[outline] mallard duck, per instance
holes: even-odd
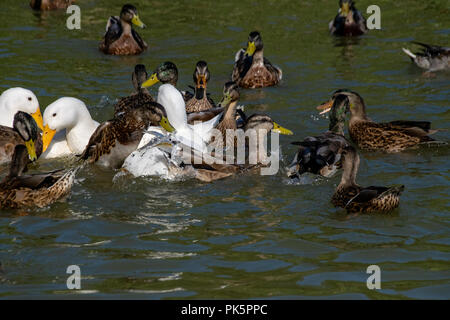
[[[434,45],[430,45],[418,42],[411,42],[423,47],[421,52],[412,53],[410,50],[403,48],[402,49],[411,59],[418,66],[429,71],[436,71],[441,70],[450,69],[450,47],[443,47]]]
[[[45,159],[63,157],[77,155],[81,154],[84,150],[92,134],[99,125],[99,123],[93,120],[84,102],[78,99],[70,97],[63,97],[50,104],[44,111],[44,122],[45,124],[43,136],[43,146],[46,151],[42,154],[41,158]]]
[[[268,59],[264,58],[263,53],[263,43],[262,38],[259,32],[254,31],[249,34],[247,49],[242,49],[238,51],[235,57],[235,62],[231,80],[235,82],[241,87],[246,88],[259,88],[273,86],[279,83],[282,78],[282,73],[281,69],[271,64]]]
[[[15,147],[18,145],[25,145],[29,150],[30,157],[34,160],[40,157],[43,150],[42,136],[38,132],[38,128],[34,119],[27,113],[19,111],[14,117],[13,128],[11,128],[4,126],[0,126],[0,164],[6,163],[11,161],[14,153]]]
[[[138,107],[145,104],[149,102],[155,102],[154,98],[151,95],[147,89],[141,87],[143,83],[147,80],[148,76],[145,66],[141,64],[136,65],[133,73],[132,74],[132,82],[135,90],[130,96],[121,98],[119,100],[114,107],[114,116],[116,116],[120,113],[126,112],[131,109]]]
[[[186,101],[186,112],[188,113],[204,111],[208,110],[216,106],[215,105],[214,101],[208,96],[207,91],[207,84],[210,78],[210,73],[206,61],[199,61],[196,65],[193,75],[193,79],[195,84],[194,93],[186,92],[184,96]]]
[[[39,106],[38,100],[34,93],[27,89],[18,87],[5,90],[0,96],[0,125],[12,128],[15,114],[19,111],[23,111],[31,115],[40,129],[43,130],[43,120]]]
[[[145,29],[145,25],[139,18],[136,7],[130,4],[125,4],[122,9],[119,17],[115,16],[111,16],[108,21],[106,28],[106,32],[102,41],[99,46],[99,49],[106,54],[117,55],[136,55],[141,53],[147,49],[147,44],[132,27],[132,24]]]
[[[35,10],[40,10],[44,11],[47,10],[66,9],[71,5],[75,3],[76,0],[31,0],[30,3],[31,8]]]
[[[339,3],[340,8],[335,18],[329,24],[329,30],[332,35],[341,36],[357,36],[365,34],[367,32],[366,21],[362,14],[356,9],[354,0],[340,0]]]
[[[175,88],[178,77],[178,70],[175,64],[171,62],[163,62],[150,77],[141,87],[149,87],[159,82],[163,83],[158,90],[157,102],[165,108],[169,122],[176,131],[175,134],[176,139],[187,146],[202,151],[206,149],[206,143],[210,142],[211,134],[211,129],[215,127],[219,120],[220,114],[208,121],[193,125],[189,125],[187,121],[187,116],[184,99],[180,91]]]
[[[357,144],[359,148],[369,151],[382,151],[390,153],[399,152],[423,143],[430,144],[436,143],[436,141],[428,136],[438,130],[431,130],[431,123],[426,121],[394,121],[387,123],[376,123],[367,117],[365,104],[362,98],[358,93],[344,89],[340,89],[335,92],[330,101],[318,107],[317,110],[322,110],[322,114],[330,111],[333,106],[339,109],[334,112],[340,114],[344,114],[350,111],[349,131],[351,139]],[[338,105],[333,103],[334,99],[346,97],[346,102]],[[340,122],[344,122],[344,119],[339,119]]]
[[[356,183],[356,177],[359,166],[359,156],[353,147],[349,146],[342,151],[343,172],[341,180],[332,198],[332,202],[335,207],[341,207],[346,209],[348,213],[358,213],[387,212],[399,207],[400,196],[405,186],[380,187],[378,186],[362,187]]]
[[[338,112],[346,108],[340,105],[347,103],[347,97],[341,95],[334,100],[334,104],[331,109],[329,130],[321,135],[312,137],[313,136],[306,137],[303,141],[291,143],[294,145],[298,145],[299,149],[287,170],[288,177],[293,178],[297,178],[304,173],[308,172],[321,175],[325,177],[330,177],[334,175],[337,170],[341,168],[341,153],[344,148],[349,146],[350,144],[344,136],[345,112]]]
[[[34,142],[38,139],[39,134],[35,123],[31,117],[27,119],[27,114],[23,113],[16,118],[15,127],[18,132],[25,141],[25,145],[21,144],[16,145],[11,164],[9,173],[0,184],[0,209],[13,209],[25,207],[44,207],[68,195],[74,180],[75,175],[79,168],[73,169],[65,173],[60,170],[47,173],[28,175],[21,174],[26,171],[28,162],[35,161],[37,157],[34,146]]]
[[[97,163],[103,166],[117,169],[121,167],[124,161],[132,152],[136,150],[145,131],[149,125],[155,126],[159,125],[171,133],[173,129],[169,123],[164,107],[154,102],[149,102],[119,115],[111,120],[107,121],[98,127],[91,137],[80,159],[86,160],[91,163]]]

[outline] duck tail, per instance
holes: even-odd
[[[408,55],[411,59],[415,59],[416,57],[417,56],[410,51],[410,50],[403,48],[402,47],[403,52]]]
[[[389,195],[389,194],[397,196],[400,196],[403,191],[404,191],[405,187],[404,185],[396,185],[390,187],[385,191],[381,193],[378,197],[379,198]]]

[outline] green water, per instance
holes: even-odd
[[[290,184],[283,169],[275,176],[244,175],[209,184],[194,181],[168,182],[157,179],[113,179],[115,172],[92,166],[80,172],[69,201],[31,212],[0,212],[0,298],[140,298],[151,299],[192,298],[353,298],[361,299],[450,298],[449,163],[450,147],[422,149],[392,155],[362,153],[358,181],[364,185],[405,184],[400,207],[390,215],[349,217],[328,203],[340,175],[328,180],[305,177],[300,184]],[[270,114],[278,123],[294,131],[294,136],[281,138],[284,167],[292,160],[296,149],[290,142],[323,132],[328,126],[327,119],[318,116],[314,107],[329,98],[331,92],[339,88],[350,88],[360,93],[368,104],[368,115],[376,121],[405,120],[429,120],[437,128],[448,128],[450,121],[450,73],[439,73],[432,77],[424,76],[400,50],[412,40],[448,45],[450,1],[357,1],[363,13],[370,4],[378,4],[382,11],[382,30],[374,30],[359,40],[345,43],[328,36],[327,25],[337,12],[337,1],[143,1],[134,1],[147,28],[139,32],[149,45],[149,50],[139,57],[111,57],[98,53],[97,46],[103,34],[107,17],[119,13],[123,1],[79,0],[82,15],[81,30],[67,30],[65,11],[40,14],[29,10],[28,1],[2,0],[0,4],[0,91],[15,86],[30,88],[37,95],[42,109],[61,96],[74,96],[86,102],[95,120],[104,121],[111,117],[114,100],[131,92],[131,72],[135,64],[144,63],[150,71],[166,59],[175,62],[180,72],[179,89],[186,89],[191,83],[195,63],[202,58],[207,61],[212,75],[208,91],[218,101],[223,84],[230,78],[235,52],[246,43],[248,33],[255,29],[261,31],[267,57],[284,70],[284,80],[279,87],[241,92],[241,102],[249,113],[260,111]],[[66,267],[73,264],[81,267],[83,291],[75,292],[66,289]],[[381,267],[381,290],[368,290],[366,268],[373,263]],[[72,165],[63,161],[40,161],[32,170],[46,170]],[[437,139],[450,141],[449,131],[437,133]]]

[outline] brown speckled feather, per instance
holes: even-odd
[[[423,142],[435,141],[427,135],[427,132],[418,128],[404,128],[388,123],[376,123],[371,121],[361,120],[356,121],[350,121],[349,128],[350,137],[360,148],[369,151],[384,151],[389,153],[398,152],[408,148],[413,147]]]
[[[134,108],[144,105],[148,103],[155,102],[154,98],[152,97],[150,93],[146,92],[138,92],[140,93],[135,93],[127,97],[120,98],[114,107],[114,117],[116,117],[121,113],[126,112]]]
[[[111,44],[108,47],[103,39],[98,49],[107,54],[116,55],[137,55],[141,53],[147,49],[147,45],[144,41],[142,48],[139,44],[131,34],[122,34],[119,39],[115,41]]]
[[[215,105],[213,101],[208,97],[207,97],[206,93],[205,93],[202,99],[199,100],[194,96],[187,101],[186,104],[186,112],[188,113],[205,111],[215,107]]]

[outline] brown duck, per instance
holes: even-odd
[[[121,113],[127,112],[129,110],[151,102],[155,102],[154,98],[151,95],[147,89],[141,87],[143,83],[147,80],[148,75],[145,66],[141,64],[136,65],[133,73],[132,74],[132,80],[134,91],[130,96],[126,97],[120,98],[114,107],[114,115],[115,117]]]
[[[330,101],[316,108],[323,111],[320,113],[325,113],[330,111],[333,105],[333,101],[340,96],[345,96],[347,103],[336,106],[340,108],[335,112],[344,114],[350,112],[349,129],[349,133],[352,140],[362,149],[368,151],[383,151],[389,153],[393,153],[402,151],[408,148],[414,147],[420,144],[442,144],[442,142],[438,142],[428,136],[439,130],[431,130],[431,123],[426,121],[407,121],[401,120],[384,123],[376,123],[367,117],[365,104],[362,98],[358,93],[346,89],[342,89],[335,92]]]
[[[145,29],[145,24],[140,19],[138,15],[137,10],[133,5],[125,4],[122,9],[119,17],[111,16],[108,21],[105,35],[98,49],[106,54],[117,55],[138,55],[147,49],[147,44],[132,27],[132,24]]]
[[[236,82],[241,88],[259,88],[277,85],[282,80],[282,73],[281,69],[271,64],[268,59],[264,58],[263,51],[263,43],[262,38],[259,32],[255,31],[249,34],[247,49],[246,50],[242,49],[236,53],[234,68],[232,74],[232,81]]]
[[[356,182],[356,178],[360,160],[356,151],[353,147],[349,146],[342,151],[343,173],[340,183],[336,189],[331,201],[335,207],[341,207],[346,209],[348,213],[358,213],[389,212],[399,206],[400,196],[404,189],[404,186],[382,187],[377,186],[363,187],[359,186]]]
[[[103,166],[116,169],[120,168],[127,156],[136,150],[145,131],[150,125],[155,126],[159,125],[171,133],[174,130],[169,123],[164,107],[155,102],[148,102],[148,103],[132,109],[119,115],[113,119],[101,124],[92,135],[80,159],[86,160],[90,163],[97,163]]]

